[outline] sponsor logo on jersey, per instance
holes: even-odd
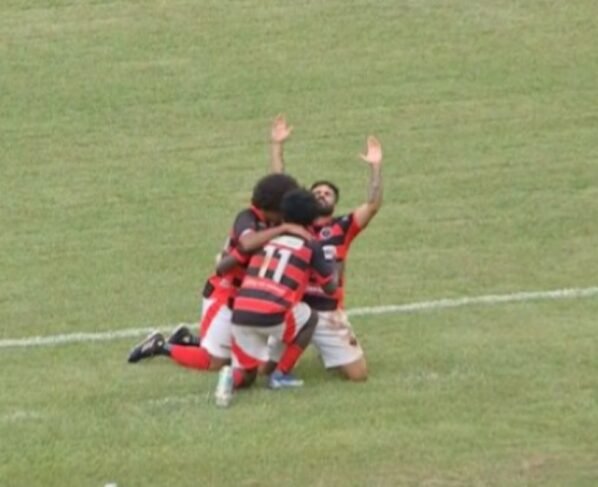
[[[330,238],[332,234],[332,230],[331,228],[327,226],[328,227],[324,227],[320,230],[319,237],[321,239],[326,239]]]
[[[322,247],[324,255],[326,260],[331,261],[337,260],[336,259],[337,253],[337,249],[336,246],[332,245],[326,245]]]

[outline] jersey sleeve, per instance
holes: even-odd
[[[312,254],[310,263],[313,271],[311,276],[315,282],[321,286],[326,284],[333,278],[334,272],[334,264],[326,259],[324,253],[322,246],[316,242],[311,242],[308,244],[312,250]]]
[[[231,243],[232,243],[229,254],[235,258],[239,263],[244,264],[248,262],[250,258],[250,254],[244,253],[239,250],[238,243],[240,238],[249,233],[255,232],[258,227],[258,221],[255,215],[249,210],[244,210],[237,215],[231,233]]]
[[[252,212],[248,210],[244,210],[238,214],[233,225],[232,234],[232,240],[237,241],[244,235],[256,231],[258,226],[258,222],[256,216]]]
[[[342,226],[346,236],[345,239],[345,244],[349,245],[352,241],[362,230],[362,229],[358,224],[354,216],[354,212],[345,216],[341,220],[341,226]]]

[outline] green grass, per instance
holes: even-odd
[[[5,0],[0,13],[0,339],[85,331],[112,330],[196,320],[199,290],[237,210],[247,202],[254,181],[267,170],[267,130],[271,117],[284,110],[296,130],[286,149],[287,169],[305,183],[324,176],[341,186],[341,210],[349,210],[365,198],[366,172],[356,156],[369,132],[379,135],[385,148],[385,203],[380,215],[354,244],[349,262],[348,307],[369,306],[469,295],[594,286],[598,243],[597,51],[596,2],[423,0],[419,1],[95,1]],[[354,386],[324,372],[310,353],[299,366],[308,386],[298,393],[270,394],[260,388],[238,397],[232,409],[219,412],[208,399],[216,377],[180,370],[160,359],[135,367],[124,364],[130,341],[0,350],[0,485],[156,485],[515,485],[594,486],[598,480],[598,428],[596,298],[354,318],[371,366],[371,380]]]

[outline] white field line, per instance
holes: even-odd
[[[153,407],[174,407],[187,404],[196,403],[202,403],[208,401],[211,391],[209,391],[204,398],[202,395],[194,394],[189,394],[181,396],[168,396],[160,398],[154,399],[150,399],[144,402],[146,404]]]
[[[20,421],[29,421],[34,420],[41,419],[45,417],[45,415],[36,411],[16,410],[10,413],[0,414],[0,423],[14,423]]]
[[[354,308],[346,312],[350,315],[356,316],[392,313],[405,313],[457,307],[480,304],[496,304],[527,301],[584,298],[598,295],[598,287],[590,287],[588,288],[572,288],[547,291],[541,291],[523,292],[508,294],[488,295],[418,302],[408,304],[358,308]]]
[[[347,311],[349,316],[359,316],[396,313],[406,313],[460,307],[474,305],[492,305],[506,303],[543,300],[574,299],[598,296],[598,287],[589,287],[587,288],[573,288],[545,291],[520,292],[516,293],[467,297],[426,301],[396,305],[354,308]],[[104,341],[125,338],[139,337],[156,329],[172,329],[175,325],[169,326],[149,327],[90,333],[79,333],[39,336],[24,338],[4,339],[0,340],[0,348],[32,347],[37,346],[48,346],[69,343]],[[197,324],[186,324],[192,327]]]

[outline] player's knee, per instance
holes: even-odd
[[[367,381],[368,377],[368,374],[367,369],[363,369],[365,370],[355,371],[351,371],[347,373],[344,374],[346,379],[352,382],[363,382]]]
[[[368,374],[367,365],[365,359],[361,359],[353,363],[341,367],[341,372],[346,379],[352,382],[365,382],[368,378]]]
[[[230,359],[226,358],[216,357],[211,355],[210,358],[209,371],[216,371],[220,370],[223,366],[228,365],[231,363]]]
[[[273,361],[269,361],[264,364],[260,365],[258,369],[258,373],[261,375],[270,375],[275,369],[277,364],[278,363]]]
[[[258,374],[258,369],[256,368],[257,369],[246,370],[243,372],[244,376],[243,381],[243,385],[244,387],[248,387],[252,385],[255,381]]]
[[[363,382],[367,381],[368,377],[368,375],[367,371],[351,374],[347,376],[347,379],[352,382]]]

